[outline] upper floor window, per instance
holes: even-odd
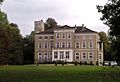
[[[57,49],[58,48],[60,47],[60,43],[58,41],[56,44]]]
[[[87,56],[85,52],[83,53],[82,54],[82,59],[87,59]]]
[[[59,39],[60,38],[60,34],[58,33],[56,33],[56,38]]]
[[[62,33],[62,39],[65,39],[65,33]]]
[[[75,48],[80,48],[80,44],[81,43],[77,42],[76,41]]]
[[[71,33],[67,33],[67,38],[70,39],[71,39]]]
[[[50,48],[53,48],[53,42],[50,42]]]
[[[65,42],[62,42],[62,48],[65,48]]]
[[[69,54],[70,54],[67,50],[66,54],[66,58],[69,59]]]
[[[45,36],[45,39],[48,39],[48,36]]]
[[[76,58],[74,59],[79,59],[79,53],[78,52],[74,54],[77,56],[75,56]]]
[[[42,39],[42,36],[40,36],[39,39]]]
[[[93,48],[93,43],[91,41],[89,44],[89,48]]]
[[[53,36],[50,36],[50,39],[53,39]]]
[[[48,43],[46,41],[44,44],[44,48],[48,48]]]
[[[82,44],[82,48],[86,48],[86,42],[83,42]]]
[[[70,48],[71,46],[71,42],[67,42],[67,47]]]
[[[99,55],[99,59],[102,59],[102,55],[100,53]]]
[[[93,59],[93,53],[91,51],[89,54],[89,59]]]
[[[42,43],[39,43],[39,48],[42,48]]]

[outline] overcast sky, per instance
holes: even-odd
[[[14,23],[18,24],[19,27],[21,31],[21,34],[26,35],[32,33],[30,32],[34,30],[34,21],[38,20],[42,20],[41,19],[45,22],[47,18],[53,18],[57,21],[59,25],[67,25],[74,26],[76,24],[78,26],[82,26],[80,25],[85,24],[86,27],[98,32],[103,31],[107,32],[108,28],[109,27],[105,26],[101,20],[99,20],[101,16],[102,15],[98,13],[96,7],[96,5],[103,5],[108,1],[106,0],[5,0],[2,6],[2,10],[8,14],[9,21]]]

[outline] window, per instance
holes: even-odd
[[[78,42],[77,41],[75,45],[76,47],[74,48],[80,48],[80,43]]]
[[[91,41],[89,44],[89,48],[93,48],[93,43]]]
[[[64,52],[60,51],[60,59],[63,59],[64,57]]]
[[[50,51],[49,55],[49,59],[52,59],[52,53]]]
[[[99,59],[102,59],[102,57],[100,53],[99,55]]]
[[[93,53],[91,53],[93,52],[89,53],[89,59],[93,59]]]
[[[45,58],[47,61],[48,57],[48,53],[45,53]]]
[[[54,52],[54,58],[58,58],[58,52]]]
[[[71,46],[71,42],[67,42],[67,47],[70,48]]]
[[[62,42],[62,48],[65,48],[65,42]]]
[[[40,61],[42,58],[42,54],[43,53],[39,52],[39,57],[38,55]]]
[[[58,48],[60,47],[60,43],[58,41],[56,44],[57,49]]]
[[[71,37],[71,33],[67,33],[67,38],[70,39]]]
[[[58,33],[56,33],[56,38],[59,39],[60,38],[60,34]]]
[[[50,42],[50,48],[53,48],[53,42]]]
[[[87,59],[86,53],[82,53],[82,59]]]
[[[42,36],[40,36],[39,39],[42,39]]]
[[[62,33],[62,39],[65,39],[65,33]]]
[[[46,37],[45,35],[45,39],[48,39],[47,35]]]
[[[53,39],[53,36],[50,36],[50,39]]]
[[[39,48],[42,48],[42,43],[39,43]]]
[[[48,43],[44,43],[44,48],[48,48]]]
[[[86,42],[83,42],[82,44],[82,48],[86,48]]]
[[[79,53],[77,51],[76,55],[76,59],[79,59]]]
[[[66,52],[66,58],[69,59],[69,52]]]

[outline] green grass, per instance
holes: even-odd
[[[0,82],[120,82],[120,67],[107,67],[91,66],[65,66],[61,67],[63,66],[45,65],[41,65],[37,66],[31,65],[32,66],[27,65],[25,66],[0,66]]]

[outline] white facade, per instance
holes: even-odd
[[[61,49],[55,49],[57,50],[52,50],[52,61],[56,61],[60,60],[61,61],[72,62],[73,60],[73,50],[71,49],[63,49],[59,50]],[[55,57],[56,54],[55,53],[57,52],[57,57]],[[64,54],[61,54],[62,53]],[[70,54],[67,54],[68,53]],[[62,55],[63,55],[63,56],[62,57]]]

